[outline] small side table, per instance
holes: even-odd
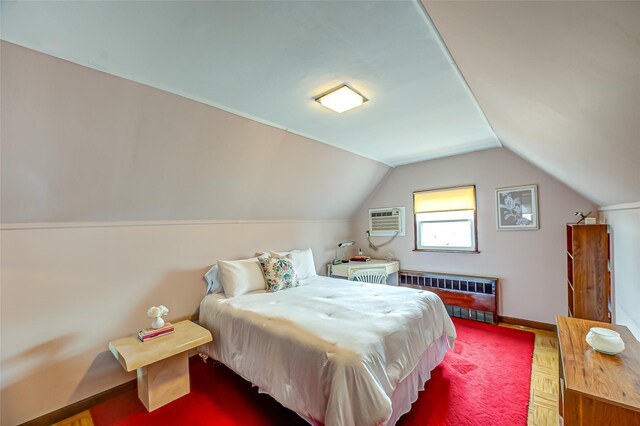
[[[109,349],[127,372],[137,370],[138,396],[148,411],[152,411],[190,392],[188,357],[188,350],[211,341],[212,337],[208,330],[190,321],[182,321],[174,324],[175,332],[169,335],[160,337],[143,343],[135,335],[109,342]]]

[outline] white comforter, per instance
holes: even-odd
[[[377,284],[357,284],[351,281],[316,276],[299,287],[273,293],[251,293],[229,299],[221,295],[209,295],[201,302],[199,322],[213,332],[213,342],[200,348],[203,352],[222,362],[280,402],[304,417],[328,425],[383,425],[392,415],[391,396],[397,384],[413,370],[421,356],[434,341],[446,334],[452,346],[456,332],[441,300],[431,292]]]

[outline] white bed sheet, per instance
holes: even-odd
[[[365,426],[386,424],[393,416],[392,396],[398,384],[417,367],[428,348],[445,335],[452,347],[456,332],[441,300],[431,292],[392,286],[361,283],[324,277],[317,277],[305,281],[302,286],[273,293],[251,293],[228,299],[218,294],[207,295],[200,305],[200,323],[213,332],[213,341],[199,349],[204,353],[223,363],[298,414],[326,426],[351,425]]]

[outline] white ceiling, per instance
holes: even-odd
[[[281,1],[119,2],[60,1],[56,2],[2,2],[2,38],[10,42],[190,98],[348,150],[390,165],[396,165],[497,146],[500,144],[419,3],[413,1],[295,2]],[[362,107],[342,114],[331,112],[313,101],[313,97],[343,82],[350,84],[371,100]]]
[[[521,1],[484,2],[470,1],[425,1],[425,6],[500,140],[506,146],[602,206],[640,201],[640,1],[609,1],[567,2]]]
[[[446,49],[420,4],[414,1],[292,2],[277,1],[185,2],[92,2],[84,1],[28,2],[1,2],[1,37],[8,41],[196,100],[393,165],[401,164],[497,146],[501,143],[602,206],[640,201],[640,2],[444,1],[422,0],[446,45]],[[314,96],[342,82],[350,83],[371,100],[362,107],[340,115],[325,109],[312,100]],[[448,48],[470,87],[470,92],[449,55]],[[491,128],[475,100],[476,98],[496,133]]]

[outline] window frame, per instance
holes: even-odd
[[[472,254],[476,254],[480,253],[478,246],[478,235],[477,212],[478,208],[477,201],[477,193],[475,184],[471,185],[462,185],[421,190],[414,191],[412,195],[413,211],[414,243],[414,252],[450,253]],[[420,214],[415,212],[415,195],[419,193],[442,191],[459,189],[463,188],[473,188],[473,195],[475,207],[473,211],[473,227],[472,231],[473,247],[468,249],[466,248],[458,249],[446,248],[421,248],[418,244],[418,222],[417,215]],[[439,212],[469,211],[467,210],[443,210]]]

